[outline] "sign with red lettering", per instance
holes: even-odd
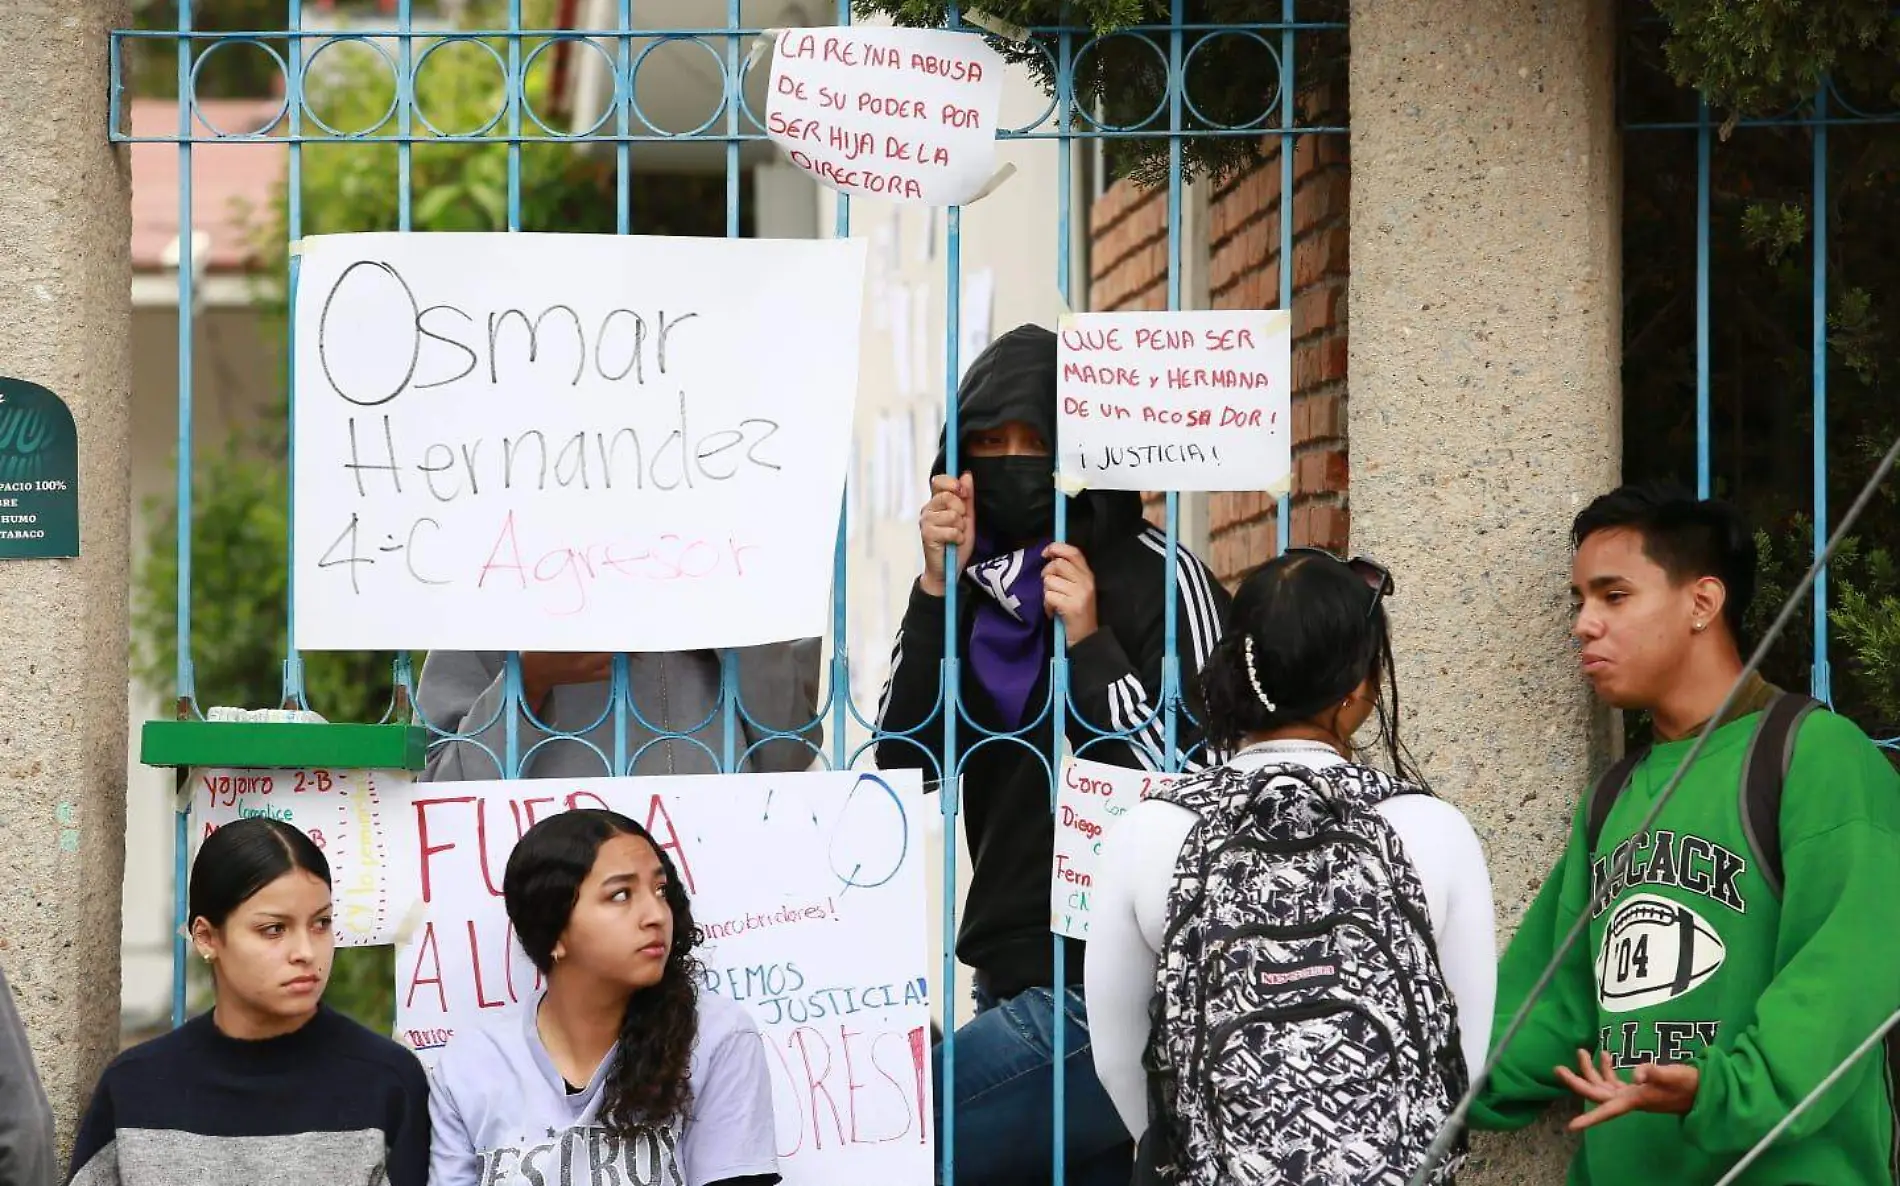
[[[1077,313],[1062,319],[1059,354],[1059,482],[1066,489],[1287,492],[1291,483],[1291,318],[1283,310]]]
[[[976,200],[993,176],[1004,60],[977,35],[959,32],[878,27],[781,30],[775,38],[766,117],[768,134],[797,166],[837,191],[915,204],[953,205]]]
[[[294,645],[303,649],[649,651],[746,646],[822,635],[829,624],[829,593],[857,384],[865,241],[445,233],[325,235],[303,241],[295,307]]]
[[[392,845],[387,804],[406,805],[413,780],[405,771],[255,769],[193,769],[189,781],[189,833],[193,858],[204,839],[218,828],[246,817],[279,819],[304,831],[325,855],[332,871],[333,931],[339,946],[374,946],[395,943],[417,900],[416,886],[391,865]]]
[[[1095,873],[1099,862],[1103,836],[1130,808],[1157,786],[1171,786],[1176,776],[1120,767],[1072,757],[1064,759],[1057,796],[1055,837],[1050,900],[1051,931],[1067,937],[1086,940],[1089,936]]]
[[[917,771],[847,772],[430,784],[419,786],[404,805],[399,857],[421,890],[421,923],[396,952],[397,1033],[428,1065],[455,1034],[533,999],[540,978],[514,941],[501,894],[503,872],[514,843],[535,820],[575,807],[608,807],[643,823],[675,863],[703,933],[704,988],[750,1007],[760,1028],[774,1090],[780,1171],[787,1186],[873,1186],[930,1180],[933,1145],[922,784]]]

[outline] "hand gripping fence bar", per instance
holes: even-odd
[[[1800,581],[1748,659],[1739,677],[1666,783],[1637,829],[1646,831],[1654,823],[1720,723],[1727,715],[1749,676],[1757,671],[1842,541],[1900,460],[1900,441],[1897,437]],[[1437,1135],[1410,1186],[1425,1186],[1433,1169],[1445,1158],[1467,1118],[1473,1102],[1493,1073],[1501,1055],[1525,1024],[1533,1007],[1554,978],[1567,953],[1583,935],[1595,913],[1608,903],[1609,890],[1627,871],[1634,854],[1626,851],[1610,868],[1610,874],[1595,889],[1590,908],[1582,912],[1566,934],[1523,1004],[1517,1009],[1503,1035]],[[1743,1166],[1779,1134],[1794,1117],[1794,1112],[1753,1149]],[[1858,1049],[1809,1096],[1810,1101],[1862,1053]],[[1862,1046],[1863,1050],[1886,1031],[1884,1026]]]

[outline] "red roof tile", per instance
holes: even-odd
[[[281,142],[197,143],[192,148],[192,223],[211,238],[209,271],[236,272],[252,269],[256,260],[256,228],[286,173],[287,149]],[[130,145],[132,172],[132,259],[135,272],[166,271],[163,252],[179,232],[179,146],[167,143],[135,143]],[[197,105],[199,118],[225,134],[252,132],[261,128],[276,115],[281,99],[205,100]],[[130,133],[135,136],[173,135],[178,129],[178,106],[172,99],[135,99],[132,104]],[[200,137],[213,134],[201,124],[194,132]]]

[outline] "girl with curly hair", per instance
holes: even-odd
[[[543,819],[525,833],[509,858],[504,878],[505,907],[521,947],[546,979],[546,990],[521,1010],[453,1041],[437,1067],[431,1098],[433,1134],[430,1186],[525,1186],[554,1181],[582,1186],[770,1186],[778,1182],[771,1092],[758,1029],[742,1006],[699,989],[698,931],[672,862],[639,824],[611,811],[583,809]]]

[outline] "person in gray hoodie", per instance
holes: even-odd
[[[719,653],[700,650],[629,654],[630,710],[625,715],[625,761],[634,776],[721,773],[726,737]],[[600,777],[615,774],[615,716],[609,692],[613,655],[602,653],[523,653],[517,743],[522,778]],[[805,640],[736,649],[737,736],[731,738],[736,771],[787,772],[808,769],[819,754],[823,734],[818,712],[820,641]],[[504,778],[508,709],[503,652],[432,652],[426,659],[417,691],[418,710],[435,735],[423,780],[427,782]]]
[[[53,1186],[59,1179],[52,1111],[36,1071],[33,1056],[4,971],[0,969],[0,1186]]]

